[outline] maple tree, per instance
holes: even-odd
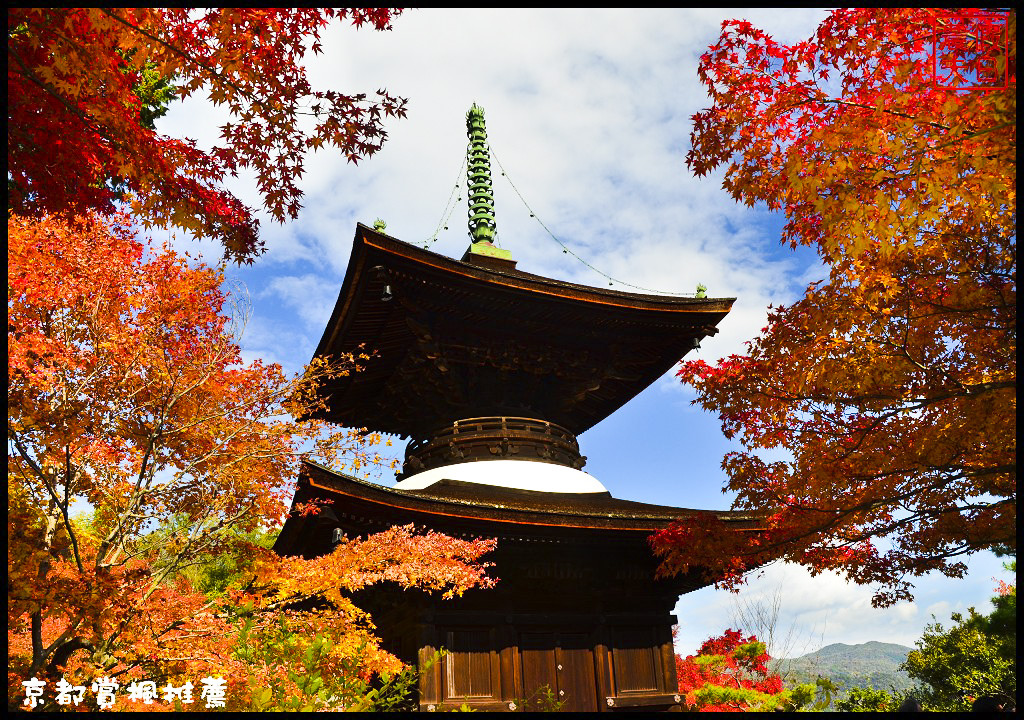
[[[688,165],[698,176],[724,168],[723,187],[738,201],[785,212],[784,245],[815,247],[829,274],[789,306],[769,308],[768,324],[740,356],[683,363],[678,375],[697,390],[696,402],[719,415],[725,434],[743,445],[722,460],[737,508],[763,513],[762,532],[731,533],[711,516],[675,525],[651,540],[669,573],[701,567],[732,588],[751,570],[778,557],[807,566],[813,573],[835,569],[857,583],[874,585],[876,606],[911,598],[911,578],[933,570],[961,578],[966,554],[997,547],[1015,549],[1016,348],[1015,221],[1015,12],[983,14],[988,26],[979,25],[977,10],[864,8],[832,11],[811,39],[786,46],[745,21],[726,21],[720,38],[702,58],[699,72],[714,104],[695,116]],[[974,62],[975,75],[950,81],[935,70],[953,59]]]
[[[298,187],[306,152],[324,147],[337,147],[351,163],[375,153],[387,137],[382,120],[406,115],[406,101],[379,89],[374,97],[311,88],[302,61],[307,51],[320,52],[320,37],[334,18],[385,31],[400,10],[372,8],[336,9],[211,8],[12,8],[8,13],[8,206],[21,214],[108,212],[126,204],[146,225],[173,225],[222,242],[226,257],[247,263],[262,250],[255,213],[224,187],[225,179],[247,169],[253,171],[266,208],[277,222],[297,217],[302,193]],[[152,126],[169,97],[183,98],[199,93],[228,110],[231,119],[220,128],[222,144],[202,150],[193,140],[164,137]]]
[[[702,712],[770,711],[776,709],[791,710],[806,704],[814,698],[815,686],[805,685],[791,689],[785,688],[782,677],[778,673],[770,671],[768,665],[770,658],[765,643],[759,641],[755,635],[745,636],[740,630],[727,629],[723,635],[710,638],[701,645],[697,654],[685,657],[675,656],[679,693],[685,696],[687,706]]]
[[[26,697],[21,683],[34,676],[84,687],[101,678],[115,679],[123,688],[148,682],[178,685],[207,676],[224,678],[232,706],[265,708],[280,698],[303,697],[303,707],[353,707],[366,700],[340,692],[370,693],[367,683],[374,674],[394,677],[402,663],[378,647],[371,619],[348,599],[349,593],[382,581],[452,594],[493,584],[479,558],[494,547],[493,541],[461,540],[400,526],[367,538],[343,540],[331,554],[312,560],[278,557],[255,537],[278,527],[287,513],[302,457],[353,467],[376,460],[364,435],[316,421],[294,421],[319,405],[318,383],[357,368],[357,357],[313,364],[299,377],[287,377],[278,365],[242,361],[235,333],[239,331],[219,270],[191,265],[168,249],[150,251],[133,236],[128,220],[29,218],[8,214],[9,389],[8,528],[9,704]],[[195,570],[226,554],[234,557],[234,568],[203,584]],[[310,687],[306,665],[315,657],[320,686]],[[117,707],[143,709],[141,704],[120,696]]]

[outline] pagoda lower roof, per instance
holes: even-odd
[[[460,261],[408,244],[360,224],[356,230],[350,261],[334,311],[315,354],[324,358],[363,351],[373,354],[361,371],[331,381],[323,388],[328,409],[319,415],[336,423],[421,439],[461,418],[489,416],[520,416],[555,422],[578,435],[598,423],[665,373],[704,337],[714,334],[735,300],[638,294],[562,282],[504,267],[491,267]]]
[[[413,525],[419,531],[428,530],[463,538],[496,538],[504,566],[498,561],[499,570],[506,579],[521,574],[524,558],[515,554],[515,548],[538,548],[532,557],[544,557],[545,547],[586,547],[586,555],[607,554],[608,562],[628,550],[631,564],[642,564],[641,576],[677,595],[704,587],[713,581],[698,570],[655,580],[658,561],[650,550],[649,536],[675,522],[686,524],[703,521],[706,511],[620,500],[605,493],[539,493],[466,483],[442,484],[423,491],[404,491],[372,483],[307,461],[303,462],[292,507],[315,505],[320,509],[315,514],[294,512],[288,517],[273,547],[278,554],[316,557],[332,552],[342,534],[351,537],[371,535],[395,526]],[[762,514],[739,511],[710,511],[735,532],[759,532],[765,528]]]
[[[424,490],[405,491],[376,484],[334,471],[313,462],[304,461],[294,503],[329,500],[330,512],[366,522],[367,532],[409,522],[453,535],[467,532],[492,536],[549,530],[563,536],[574,531],[590,531],[646,535],[665,528],[673,521],[684,522],[708,511],[614,499],[609,493],[544,493],[458,482],[441,483]],[[762,529],[762,518],[756,513],[737,511],[711,511],[719,519],[739,531],[756,531]],[[288,524],[279,539],[282,553],[301,552],[293,543],[300,542],[302,533],[288,533]]]

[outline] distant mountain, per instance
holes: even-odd
[[[845,690],[857,687],[871,688],[889,691],[893,688],[903,691],[914,684],[909,675],[897,669],[913,648],[896,644],[872,641],[858,645],[834,644],[797,658],[780,660],[779,669],[788,685],[814,681],[819,675],[829,678]]]

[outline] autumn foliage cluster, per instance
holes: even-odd
[[[333,17],[385,30],[393,13],[380,9],[324,10],[14,8],[8,12],[8,706],[23,709],[204,709],[199,682],[219,683],[228,710],[383,709],[403,701],[416,675],[378,645],[371,618],[350,602],[351,593],[381,581],[451,595],[494,583],[480,559],[494,542],[456,539],[401,526],[370,537],[343,539],[332,553],[314,560],[278,557],[269,547],[287,512],[303,457],[354,468],[377,459],[367,450],[373,437],[314,421],[297,422],[321,406],[320,383],[358,369],[359,356],[316,362],[294,378],[275,365],[243,358],[238,342],[248,316],[244,293],[229,291],[221,272],[139,239],[138,226],[171,225],[222,241],[227,258],[249,262],[260,250],[254,214],[224,187],[223,180],[244,169],[254,171],[268,211],[279,220],[296,215],[304,152],[332,145],[353,162],[374,152],[384,139],[383,117],[404,115],[404,102],[381,91],[375,99],[310,88],[301,61]],[[205,150],[154,131],[167,101],[199,92],[230,110],[220,146]]]
[[[148,225],[171,225],[221,242],[229,259],[248,262],[262,250],[255,213],[224,187],[224,181],[244,170],[253,172],[268,211],[277,222],[296,217],[302,196],[299,188],[306,152],[324,147],[338,148],[351,163],[373,154],[385,142],[384,118],[405,116],[405,100],[379,89],[374,96],[311,88],[302,60],[307,51],[319,53],[321,34],[335,18],[384,31],[396,12],[385,9],[107,8],[12,8],[8,13],[8,174],[9,208],[21,214],[107,212],[127,202],[138,220]],[[221,144],[205,150],[193,141],[162,136],[152,125],[167,100],[204,92],[215,105],[225,106],[231,118],[221,129]]]
[[[9,255],[9,698],[23,697],[21,682],[29,677],[66,678],[86,686],[98,677],[180,684],[208,675],[226,678],[234,708],[257,702],[255,692],[271,688],[275,698],[302,698],[294,665],[315,645],[324,656],[315,664],[324,681],[399,672],[401,664],[377,646],[371,620],[348,600],[349,593],[383,580],[453,594],[492,583],[477,560],[494,543],[418,534],[408,527],[341,543],[332,554],[312,561],[279,557],[254,539],[282,522],[302,458],[311,454],[327,462],[362,451],[363,438],[349,431],[292,419],[317,402],[316,383],[351,369],[354,361],[310,367],[302,377],[288,379],[277,365],[242,361],[218,271],[189,265],[169,250],[148,254],[127,227],[92,219],[69,223],[9,217]],[[242,560],[215,594],[199,592],[196,571],[226,553]],[[343,706],[355,698],[315,696],[304,700],[310,707]],[[248,646],[258,646],[264,654],[245,653]]]
[[[687,707],[702,712],[770,711],[776,709],[793,709],[807,701],[812,693],[809,688],[801,688],[796,694],[785,688],[782,677],[768,669],[769,657],[765,643],[758,641],[756,635],[744,636],[741,631],[729,629],[723,635],[711,638],[703,643],[696,654],[685,657],[675,656],[679,692],[684,696]]]
[[[719,40],[702,58],[699,72],[713,104],[695,116],[689,167],[698,175],[724,170],[723,186],[737,201],[785,212],[784,244],[817,249],[826,275],[789,306],[769,308],[768,323],[741,356],[683,363],[678,375],[697,390],[697,403],[720,416],[724,432],[743,446],[723,460],[736,508],[761,513],[763,533],[730,534],[716,522],[672,527],[654,540],[668,573],[702,566],[731,585],[752,569],[777,557],[803,564],[813,572],[838,570],[855,582],[876,585],[875,603],[883,605],[910,598],[912,577],[934,570],[959,578],[966,570],[961,557],[985,549],[1016,549],[1015,459],[1016,445],[1016,12],[866,8],[832,11],[809,40],[785,46],[745,21],[726,22]]]

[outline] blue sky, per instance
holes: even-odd
[[[825,272],[812,251],[793,252],[778,245],[781,217],[736,204],[720,187],[720,175],[696,179],[685,169],[692,115],[709,102],[697,78],[698,57],[717,39],[722,19],[745,18],[783,42],[807,38],[825,15],[822,10],[418,10],[400,16],[386,34],[335,25],[324,39],[324,54],[308,59],[310,78],[316,88],[371,93],[380,87],[409,99],[409,118],[388,123],[389,138],[381,152],[354,167],[334,152],[310,155],[302,182],[304,208],[297,220],[278,226],[265,216],[262,227],[268,251],[253,267],[228,271],[247,287],[254,309],[242,344],[247,357],[276,361],[293,372],[309,361],[333,308],[344,274],[356,223],[385,219],[388,234],[415,244],[427,241],[441,222],[458,175],[466,145],[464,114],[474,101],[485,109],[491,149],[538,218],[533,218],[495,166],[494,179],[499,240],[525,271],[607,288],[608,280],[563,252],[536,219],[591,265],[627,284],[673,292],[692,292],[700,281],[712,296],[738,298],[717,337],[704,341],[698,355],[709,361],[737,351],[763,326],[768,305],[790,302]],[[726,509],[732,499],[722,493],[721,457],[730,449],[716,418],[689,404],[694,394],[668,375],[579,439],[589,471],[619,498],[686,507]],[[858,643],[874,639],[911,645],[934,614],[941,622],[972,605],[986,611],[1001,561],[987,554],[973,559],[967,579],[923,578],[915,601],[884,611],[870,609],[870,591],[829,575],[812,578],[797,566],[773,565],[742,594],[750,602],[780,594],[781,630],[793,629],[794,642],[780,654],[799,654],[833,642]],[[735,596],[710,588],[683,596],[676,608],[680,621],[679,649],[688,654],[705,638],[735,625]],[[158,127],[165,133],[211,144],[226,117],[199,97],[174,106]],[[464,198],[430,248],[460,258],[468,243]],[[232,188],[251,205],[259,206],[253,180],[242,176]],[[179,248],[218,260],[217,247],[178,239]]]

